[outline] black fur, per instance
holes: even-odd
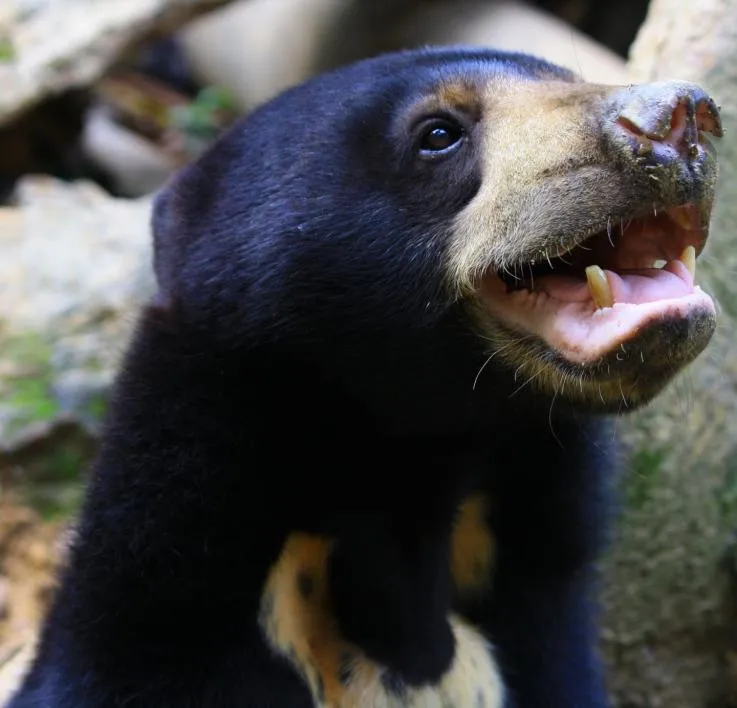
[[[266,647],[255,619],[265,576],[290,531],[301,530],[336,538],[329,574],[334,607],[342,633],[407,683],[433,682],[448,667],[454,648],[446,617],[453,596],[447,568],[451,525],[460,501],[473,490],[489,490],[499,555],[491,596],[458,608],[489,633],[503,667],[512,705],[518,708],[598,708],[606,705],[594,643],[589,603],[591,564],[601,537],[602,485],[610,459],[599,424],[524,391],[510,399],[513,372],[489,364],[473,389],[485,352],[463,307],[448,296],[442,280],[452,216],[477,192],[481,176],[474,162],[429,164],[418,160],[400,110],[443,76],[492,75],[569,78],[568,73],[530,57],[477,50],[449,49],[386,55],[319,78],[277,98],[231,130],[201,160],[185,169],[157,200],[154,222],[159,297],[144,313],[115,388],[112,411],[67,570],[43,633],[38,659],[11,708],[125,708],[299,707],[311,705],[308,693],[292,670]]]

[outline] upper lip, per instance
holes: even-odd
[[[679,258],[687,246],[694,246],[697,255],[703,250],[708,234],[708,210],[701,202],[660,208],[651,206],[649,210],[640,209],[626,217],[608,217],[600,222],[600,227],[564,240],[555,251],[550,250],[518,263],[518,267],[511,272],[507,269],[499,274],[510,286],[525,287],[535,277],[548,274],[572,275],[583,278],[586,266],[593,264],[616,271],[625,271],[652,267],[655,261],[669,261]]]
[[[625,232],[632,222],[650,219],[654,220],[667,218],[674,223],[673,229],[688,232],[690,236],[688,245],[693,245],[696,249],[697,254],[701,253],[706,243],[708,235],[708,221],[704,221],[701,203],[691,203],[687,204],[659,207],[655,205],[632,212],[625,216],[615,216],[609,215],[596,226],[583,233],[562,241],[559,247],[554,251],[548,250],[547,254],[531,259],[532,264],[546,258],[560,258],[582,246],[590,239],[600,234],[606,234],[613,239]]]

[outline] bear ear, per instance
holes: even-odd
[[[174,201],[175,194],[170,184],[156,194],[152,205],[151,226],[153,237],[153,266],[158,288],[154,301],[158,306],[169,307],[176,298],[176,285],[177,275],[180,270],[183,253],[181,226],[177,217]]]

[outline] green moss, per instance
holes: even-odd
[[[71,438],[52,445],[49,450],[37,455],[31,460],[27,460],[24,465],[25,473],[19,487],[23,500],[45,519],[67,518],[77,513],[83,496],[84,482],[83,470],[89,462],[90,452],[81,440]]]
[[[59,482],[70,481],[75,481],[79,479],[81,470],[86,464],[85,455],[80,451],[71,447],[60,447],[51,454],[45,461],[46,471],[43,478]]]
[[[45,377],[36,379],[21,379],[14,382],[11,392],[6,398],[7,403],[26,412],[35,420],[45,420],[53,418],[58,412],[59,408],[57,403],[51,396],[49,390],[49,382]]]
[[[630,469],[625,481],[624,489],[628,509],[637,510],[643,508],[650,498],[653,489],[657,484],[658,475],[666,456],[666,451],[659,449],[652,450],[643,448],[635,451],[630,458]]]
[[[237,105],[232,95],[226,89],[216,86],[207,86],[201,90],[193,102],[186,106],[177,106],[170,109],[168,119],[169,125],[181,134],[184,140],[186,152],[193,157],[201,153],[209,143],[213,141],[223,129],[229,125],[235,118],[237,114]]]
[[[25,501],[46,519],[66,518],[76,513],[83,496],[84,480],[83,472],[93,452],[89,439],[82,432],[65,430],[46,440],[42,448],[34,451],[31,455],[16,459],[15,464],[23,470],[23,475],[14,483]],[[0,342],[1,357],[11,363],[10,369],[18,372],[0,379],[0,399],[11,409],[13,418],[7,426],[11,435],[31,423],[53,420],[61,410],[53,393],[54,371],[51,346],[43,337],[35,333],[10,337]],[[90,400],[88,413],[98,419],[104,412],[104,398]]]
[[[720,488],[716,491],[716,499],[719,510],[724,520],[731,525],[737,522],[737,455],[732,455],[726,461],[726,470],[723,483]]]
[[[89,398],[84,407],[84,414],[96,422],[99,422],[103,420],[107,412],[108,400],[106,395],[98,394]]]
[[[3,356],[10,359],[22,361],[24,364],[48,366],[51,354],[51,349],[49,343],[38,333],[32,332],[26,334],[10,336],[2,342],[2,350]]]
[[[39,335],[33,333],[9,338],[1,344],[3,357],[22,368],[22,374],[6,377],[2,384],[2,401],[14,409],[14,420],[9,427],[11,433],[32,422],[51,420],[59,413],[59,406],[51,391],[53,379],[53,368],[51,362],[52,351],[48,343]]]
[[[40,484],[28,485],[23,494],[23,500],[31,507],[46,521],[71,518],[78,513],[84,494],[84,489],[82,484],[64,483],[66,484]]]
[[[11,39],[6,37],[0,37],[0,63],[11,63],[16,57],[16,49]]]

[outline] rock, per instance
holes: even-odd
[[[69,87],[92,83],[131,45],[154,31],[171,31],[196,15],[226,4],[227,0],[90,0],[4,0],[0,9],[0,123],[5,122],[45,96],[59,92]]]
[[[130,197],[144,196],[156,190],[180,166],[174,158],[160,147],[116,122],[105,109],[96,106],[88,114],[82,140],[85,153],[113,179],[115,188],[121,193]]]
[[[35,637],[31,636],[25,642],[17,641],[0,649],[0,705],[4,706],[11,697],[20,684],[32,661],[35,654]]]
[[[9,613],[9,581],[0,574],[0,622],[6,619]]]
[[[180,32],[180,39],[188,61],[197,79],[203,84],[214,83],[225,87],[233,94],[242,110],[248,111],[272,97],[278,92],[302,81],[316,72],[316,62],[327,31],[346,0],[240,0],[225,8],[194,21]],[[238,52],[233,51],[233,46],[238,46]]]
[[[48,178],[32,178],[19,183],[17,206],[0,209],[0,467],[14,452],[47,435],[56,425],[72,422],[94,433],[105,408],[106,396],[140,304],[154,292],[149,221],[151,198],[116,200],[91,183],[64,183]]]
[[[622,83],[626,76],[626,64],[620,57],[553,15],[521,0],[463,0],[421,5],[417,12],[396,25],[388,25],[384,30],[384,41],[393,46],[432,44],[461,44],[490,47],[511,51],[520,51],[537,55],[568,68],[588,81],[613,84]],[[357,11],[366,8],[358,2]]]
[[[0,609],[0,706],[4,706],[25,672],[34,654],[38,624],[42,616],[46,612],[54,585],[56,572],[64,557],[65,549],[57,542],[67,531],[64,524],[43,522],[39,517],[26,507],[11,503],[6,494],[0,501]]]
[[[735,531],[737,527],[737,356],[735,346],[737,319],[737,163],[737,0],[652,0],[648,17],[631,51],[631,81],[654,81],[674,78],[698,82],[721,104],[725,138],[712,141],[719,153],[720,176],[709,244],[698,262],[697,281],[718,298],[720,312],[718,330],[706,353],[651,407],[622,422],[620,428],[631,455],[622,488],[625,507],[613,547],[604,567],[605,649],[610,665],[610,683],[618,706],[630,708],[707,708],[736,706],[735,653],[737,646],[735,567]]]
[[[448,0],[444,2],[336,0],[239,0],[230,6],[195,21],[180,32],[181,43],[194,73],[201,83],[216,83],[229,89],[236,98],[241,109],[249,111],[281,90],[308,78],[318,72],[383,51],[428,44],[465,44],[531,52],[563,64],[590,81],[621,83],[627,78],[624,60],[557,18],[520,0]],[[237,43],[240,51],[231,51]]]

